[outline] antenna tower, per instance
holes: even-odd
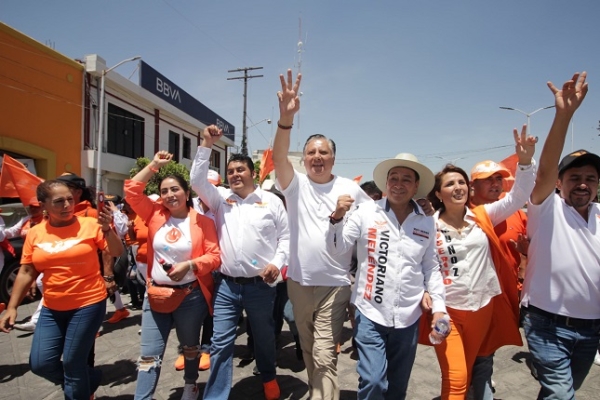
[[[302,37],[302,17],[299,17],[299,37],[297,45],[297,61],[296,63],[297,73],[302,73],[302,53],[305,51],[304,48],[305,41],[303,44]],[[296,151],[299,151],[300,145],[300,127],[301,129],[300,120],[300,112],[298,112],[297,117],[297,147]],[[302,95],[302,91],[296,95],[300,96]]]

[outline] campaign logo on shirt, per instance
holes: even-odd
[[[69,250],[70,249],[81,242],[83,239],[67,239],[69,240],[50,242],[42,243],[38,243],[37,246],[46,252],[50,254],[54,254]]]
[[[259,208],[266,208],[268,204],[268,202],[264,202],[259,201],[255,202],[254,207]]]
[[[232,206],[237,203],[237,201],[232,199],[225,199],[225,204]]]
[[[387,221],[383,220],[384,221],[374,221],[374,228],[377,229],[381,229],[386,227],[387,225]]]
[[[429,239],[429,232],[416,228],[414,228],[413,231],[413,235],[422,237],[426,239]]]
[[[168,243],[175,243],[182,237],[182,233],[178,228],[174,227],[172,227],[165,235],[165,241]]]

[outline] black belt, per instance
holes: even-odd
[[[571,328],[591,328],[596,326],[600,326],[600,319],[587,319],[575,318],[556,314],[548,312],[531,305],[527,307],[523,307],[523,309],[532,313],[546,317],[552,319],[556,323],[564,325]]]
[[[193,281],[185,284],[179,285],[174,285],[156,284],[153,280],[152,285],[153,285],[157,287],[167,287],[177,289],[184,289],[193,288],[198,286],[198,282],[199,281],[195,280]]]
[[[225,280],[232,282],[236,284],[244,285],[249,284],[255,284],[263,281],[262,277],[258,276],[252,277],[233,277],[220,273],[220,276]]]

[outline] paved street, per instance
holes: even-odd
[[[105,323],[103,335],[96,342],[96,363],[104,374],[103,382],[96,394],[96,399],[132,399],[135,387],[136,373],[136,362],[139,351],[139,335],[140,311],[132,311],[130,317],[114,325]],[[62,392],[59,388],[29,372],[28,357],[33,334],[16,331],[7,334],[0,334],[0,399],[62,399]],[[496,353],[494,379],[496,383],[496,399],[535,399],[539,386],[529,373],[524,361],[528,354],[526,348],[508,347]],[[282,399],[307,399],[306,373],[302,363],[296,360],[293,340],[285,324],[278,355],[278,378],[282,393]],[[440,386],[439,366],[432,348],[420,346],[410,382],[408,399],[431,400],[439,396]],[[176,356],[176,339],[172,331],[155,399],[179,400],[182,394],[183,372],[176,372],[172,366]],[[345,332],[345,338],[339,363],[339,371],[342,399],[355,399],[358,380],[350,340],[351,328],[347,321]],[[251,374],[255,363],[240,366],[240,358],[235,358],[234,379],[231,400],[262,399],[262,387],[260,379]],[[577,395],[578,400],[598,399],[600,391],[600,367],[594,365],[584,385]],[[241,331],[236,343],[235,356],[239,356],[245,352],[246,335]],[[37,303],[31,303],[20,308],[19,320],[24,319],[34,311]],[[200,372],[199,382],[201,390],[208,375],[208,371]],[[108,304],[109,317],[115,308]],[[123,301],[128,302],[128,296],[124,295]]]

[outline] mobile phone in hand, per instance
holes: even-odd
[[[97,195],[97,208],[99,211],[103,211],[104,210],[105,202],[105,198],[104,193],[103,191],[99,191]]]

